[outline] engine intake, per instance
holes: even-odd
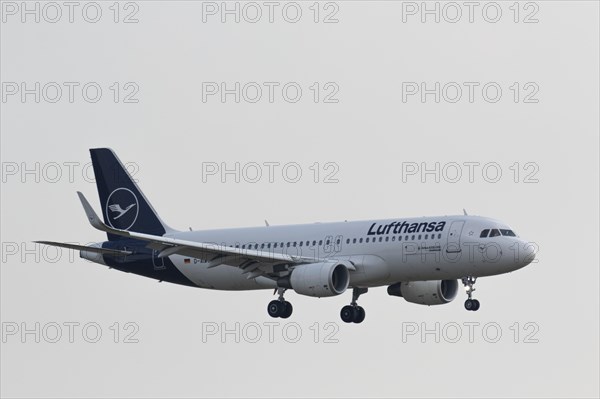
[[[348,266],[341,262],[323,262],[297,266],[292,271],[290,275],[278,280],[278,286],[286,288],[292,288],[296,293],[314,297],[327,297],[339,295],[345,292],[349,284],[349,273]]]
[[[388,295],[404,297],[405,301],[425,305],[435,305],[448,303],[455,299],[458,292],[458,280],[433,280],[431,281],[402,282],[394,284],[388,287]]]

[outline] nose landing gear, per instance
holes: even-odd
[[[271,317],[276,318],[289,318],[293,311],[293,307],[291,303],[285,300],[283,295],[286,290],[285,288],[277,287],[277,293],[279,294],[279,298],[270,302],[267,308],[268,313]]]
[[[342,308],[340,314],[342,320],[347,323],[360,323],[365,320],[366,313],[364,309],[360,306],[358,306],[357,301],[360,295],[366,293],[368,290],[368,288],[354,288],[353,291],[352,301],[350,305],[347,305]]]
[[[468,297],[464,304],[466,311],[477,311],[480,307],[480,302],[476,299],[472,299],[472,295],[475,290],[474,285],[477,278],[472,276],[462,277],[462,282],[465,287]]]

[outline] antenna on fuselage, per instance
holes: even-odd
[[[267,220],[265,219],[264,221],[266,226],[269,227],[270,226]]]
[[[463,208],[463,212],[465,216],[468,215],[467,210],[466,212],[465,208]]]

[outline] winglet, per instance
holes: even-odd
[[[98,218],[98,216],[93,209],[85,197],[81,192],[77,191],[77,193],[81,202],[89,222],[95,228],[99,230],[106,231],[107,226]]]
[[[77,193],[81,202],[89,222],[95,228],[102,231],[113,234],[123,236],[129,236],[130,234],[126,231],[112,228],[106,225],[98,216],[90,204],[82,193],[78,191]]]

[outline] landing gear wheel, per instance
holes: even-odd
[[[274,318],[288,318],[292,315],[293,309],[292,304],[284,299],[284,294],[286,289],[282,287],[277,287],[275,293],[279,293],[279,299],[271,301],[268,305],[267,310],[269,315]]]
[[[477,277],[468,276],[462,278],[462,282],[465,288],[468,298],[465,302],[464,306],[467,311],[476,311],[480,308],[480,304],[478,300],[472,298],[473,293],[475,290],[474,285],[476,281]]]
[[[353,323],[356,318],[356,312],[357,314],[355,307],[350,305],[345,305],[341,310],[340,315],[342,320],[346,323]]]
[[[364,321],[366,314],[365,310],[361,306],[357,306],[355,309],[355,317],[353,321],[355,323],[362,323],[360,322]]]
[[[285,311],[286,307],[284,301],[276,300],[274,300],[269,303],[268,308],[268,313],[271,317],[275,318],[282,317]]]
[[[293,311],[293,307],[291,303],[287,301],[284,301],[284,309],[283,314],[279,317],[286,319],[290,317]]]
[[[474,310],[475,306],[474,300],[470,299],[467,299],[464,304],[464,306],[467,311],[471,311]]]
[[[344,306],[341,310],[340,315],[343,321],[347,323],[361,323],[365,318],[365,311],[362,307],[358,306],[357,301],[359,296],[367,292],[368,288],[355,287],[353,290],[352,301],[350,305]]]

